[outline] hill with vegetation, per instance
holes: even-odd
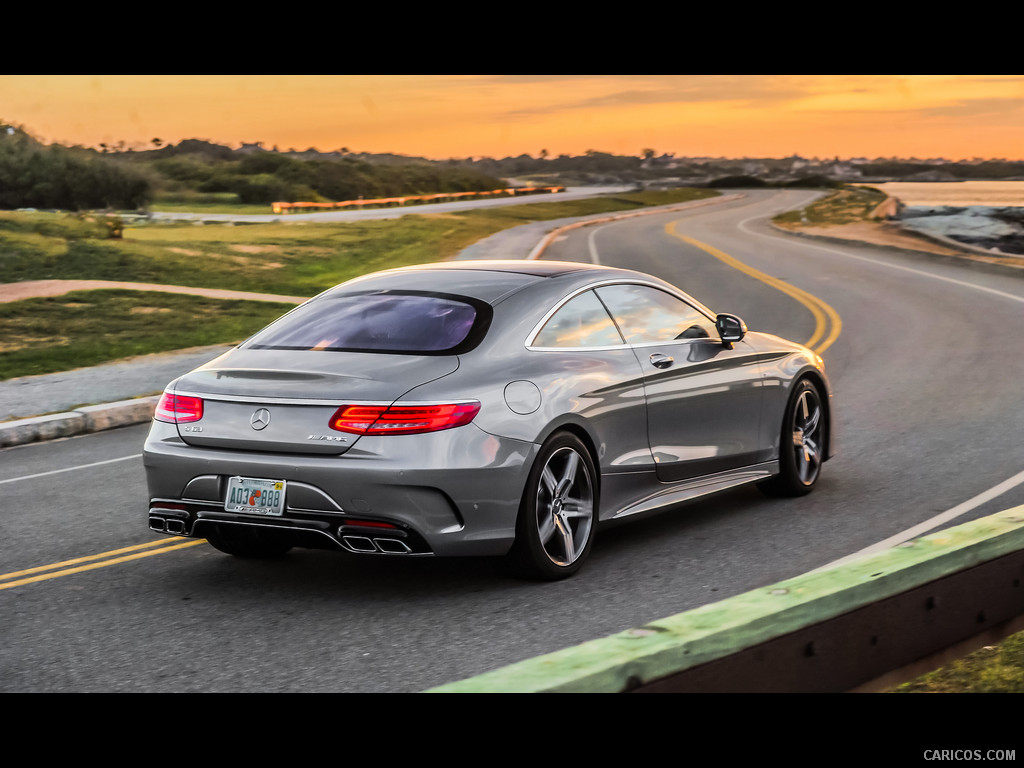
[[[200,139],[189,139],[168,146],[158,137],[144,146],[102,145],[98,148],[45,145],[22,128],[0,121],[0,209],[35,208],[70,210],[99,209],[142,209],[154,204],[267,206],[274,202],[335,202],[360,199],[492,190],[518,184],[573,186],[592,184],[629,185],[646,188],[697,187],[805,186],[825,187],[843,184],[909,180],[1024,179],[1024,161],[992,160],[951,161],[940,159],[857,158],[851,159],[678,157],[647,148],[632,157],[591,150],[579,156],[550,156],[547,150],[507,158],[473,157],[439,160],[385,153],[354,152],[344,147],[330,151],[265,148],[261,142],[234,148]]]
[[[145,205],[152,195],[152,181],[139,169],[112,162],[92,150],[52,145],[45,146],[20,129],[0,123],[0,209],[33,208],[55,208],[69,210],[104,208],[135,209]]]
[[[97,209],[143,209],[155,201],[265,205],[279,201],[321,202],[406,195],[493,190],[507,185],[504,180],[463,165],[433,162],[411,158],[399,163],[390,157],[381,161],[340,153],[283,153],[250,146],[237,149],[196,139],[143,151],[45,145],[20,128],[0,122],[0,209],[34,208],[72,210]]]

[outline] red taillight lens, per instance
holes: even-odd
[[[330,419],[329,426],[335,430],[349,433],[377,435],[390,434],[414,434],[449,429],[470,423],[481,408],[479,402],[468,403],[425,405],[342,405]]]
[[[164,392],[155,408],[154,419],[171,423],[183,423],[199,421],[203,416],[203,400],[197,397],[171,394]]]

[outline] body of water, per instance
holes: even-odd
[[[877,188],[898,199],[908,206],[992,206],[996,207],[1011,206],[1024,207],[1024,181],[963,181],[961,182],[890,182],[868,185]]]

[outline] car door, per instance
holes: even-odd
[[[753,464],[763,459],[758,442],[762,403],[762,373],[755,351],[743,341],[724,345],[717,332],[713,318],[676,294],[655,286],[641,283],[619,283],[598,287],[595,292],[610,312],[624,338],[632,347],[642,368],[648,415],[648,438],[660,481],[670,482],[697,477]]]
[[[528,345],[546,364],[531,375],[543,391],[543,400],[557,405],[558,412],[569,411],[585,419],[595,436],[597,452],[596,462],[603,476],[649,470],[653,463],[646,427],[646,398],[643,381],[643,372],[630,346],[626,344],[607,311],[592,290],[585,290],[564,301],[544,320]]]

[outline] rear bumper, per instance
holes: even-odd
[[[150,500],[149,527],[155,532],[187,537],[204,538],[212,534],[224,535],[225,529],[242,528],[266,532],[297,547],[340,550],[361,554],[432,555],[431,547],[418,532],[406,526],[372,518],[368,519],[289,509],[283,517],[260,517],[229,513],[217,505],[177,499],[157,499]]]
[[[340,456],[256,453],[190,446],[181,441],[174,426],[155,421],[143,451],[150,501],[150,529],[166,534],[202,538],[211,527],[226,526],[259,529],[289,539],[294,546],[344,550],[361,554],[454,555],[503,555],[513,543],[520,498],[537,449],[532,443],[495,437],[471,425],[441,432],[406,436],[362,437],[354,447]],[[228,477],[236,475],[282,480],[287,483],[285,512],[278,517],[232,513],[223,510]]]

